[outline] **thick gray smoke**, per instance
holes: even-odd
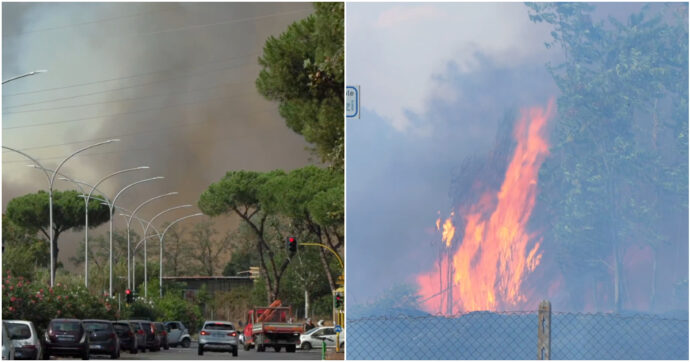
[[[250,4],[238,3],[5,3],[3,7],[3,79],[38,69],[48,69],[46,73],[19,79],[3,85],[3,145],[23,150],[37,158],[48,168],[54,168],[63,157],[86,145],[110,138],[120,138],[120,142],[90,150],[69,161],[60,171],[74,178],[91,183],[114,171],[144,165],[152,169],[118,176],[105,182],[101,189],[112,197],[122,187],[137,180],[160,175],[166,179],[135,186],[117,201],[130,210],[148,198],[176,190],[181,194],[160,200],[141,210],[139,216],[150,217],[164,208],[187,203],[195,205],[200,193],[229,170],[244,169],[263,171],[279,168],[292,169],[306,165],[311,160],[303,138],[287,128],[274,103],[266,101],[256,91],[254,83],[259,71],[257,61],[267,37],[280,35],[293,22],[309,15],[313,10],[311,3]],[[46,188],[46,182],[40,173],[25,166],[29,161],[17,155],[3,151],[3,210],[11,198]],[[76,250],[82,233],[69,233],[62,236],[60,259],[70,268],[67,260]],[[168,215],[169,220],[197,211],[195,207]],[[72,185],[56,180],[57,189],[74,189]],[[124,226],[118,217],[115,228]]]

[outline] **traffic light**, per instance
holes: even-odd
[[[340,309],[343,307],[344,299],[343,293],[339,292],[336,292],[335,295],[335,305],[336,309]]]
[[[289,236],[291,237],[287,237],[286,243],[286,247],[290,254],[291,253],[295,253],[297,250],[297,240],[295,237]]]
[[[127,304],[131,304],[133,301],[133,297],[134,297],[130,289],[126,289],[125,293],[126,295],[126,302]]]

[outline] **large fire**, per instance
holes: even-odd
[[[528,297],[522,289],[526,276],[540,264],[542,253],[540,249],[541,241],[536,233],[527,233],[526,226],[534,207],[537,190],[538,171],[548,153],[548,146],[545,136],[545,126],[553,111],[553,104],[549,103],[547,109],[533,108],[522,112],[522,118],[515,124],[514,135],[517,143],[500,189],[484,193],[476,204],[460,206],[459,213],[464,220],[464,234],[458,235],[463,240],[455,250],[453,240],[455,234],[454,213],[441,224],[441,217],[436,222],[437,231],[442,232],[443,249],[434,271],[418,276],[419,292],[426,308],[429,312],[448,314],[481,310],[504,310],[519,307],[528,301]]]

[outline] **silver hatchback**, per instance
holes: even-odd
[[[232,356],[236,357],[238,353],[238,333],[231,322],[223,321],[206,321],[202,329],[199,334],[198,355],[203,355],[204,351],[228,351],[232,353]]]

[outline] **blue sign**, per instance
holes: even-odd
[[[334,327],[336,333],[341,333],[342,331],[342,327],[340,325],[336,325],[335,328]]]
[[[360,112],[360,91],[359,86],[346,86],[346,116],[349,118],[359,118]]]

